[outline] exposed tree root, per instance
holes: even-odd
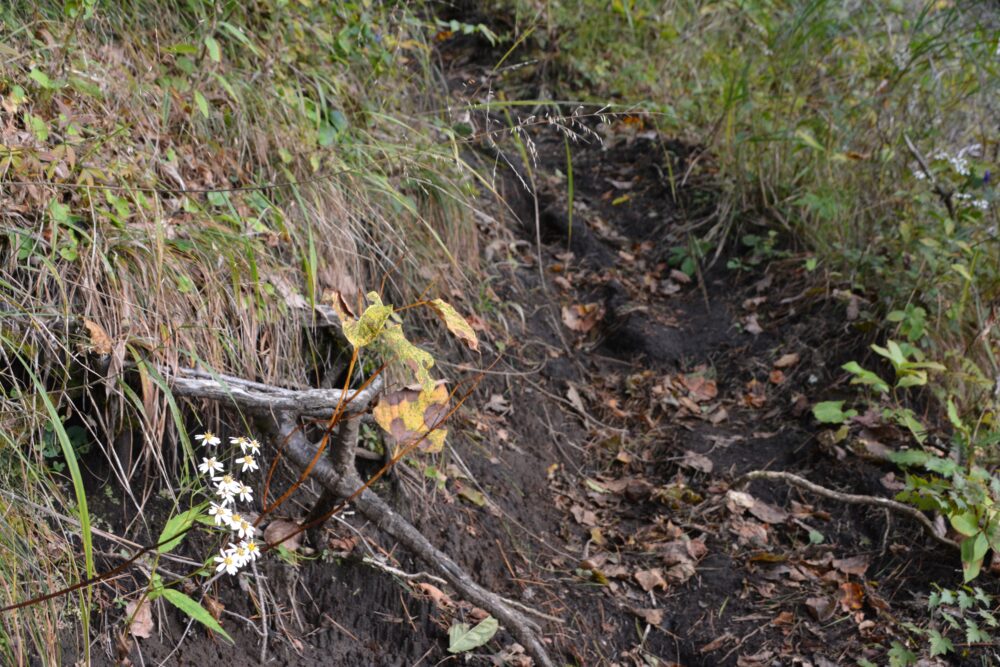
[[[841,493],[816,484],[802,477],[786,472],[757,470],[747,473],[734,482],[733,487],[742,486],[754,480],[762,479],[783,481],[794,486],[801,488],[823,497],[850,504],[875,506],[912,519],[920,523],[927,535],[939,543],[954,549],[959,549],[960,545],[954,541],[938,533],[935,528],[934,524],[925,514],[913,507],[891,499],[871,496]]]
[[[364,485],[354,466],[358,420],[357,413],[364,409],[381,388],[381,382],[374,382],[367,389],[351,394],[350,413],[340,424],[327,450],[327,455],[317,461],[310,474],[326,491],[309,516],[322,516],[335,501],[353,497],[354,508],[384,532],[420,558],[467,600],[487,611],[508,629],[540,667],[554,667],[547,650],[539,637],[539,626],[495,593],[482,587],[446,554],[436,548],[425,536],[370,489],[357,493]],[[169,375],[175,394],[233,403],[262,417],[262,425],[285,444],[284,455],[302,470],[311,464],[316,453],[316,445],[309,441],[298,426],[298,416],[330,416],[342,395],[339,390],[295,390],[269,386],[230,377],[212,376],[202,372],[183,370]]]

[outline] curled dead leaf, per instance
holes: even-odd
[[[646,593],[658,587],[665,590],[667,587],[667,582],[664,577],[662,568],[653,568],[653,569],[638,571],[633,576]]]
[[[589,303],[587,304],[575,304],[562,307],[562,321],[567,328],[580,333],[586,333],[593,329],[605,316],[605,309],[600,303]]]
[[[431,599],[434,605],[443,609],[449,609],[455,606],[454,601],[445,593],[431,584],[421,582],[414,585],[417,590]]]
[[[151,637],[154,629],[154,624],[151,609],[148,598],[144,597],[139,601],[135,600],[128,602],[125,608],[126,620],[130,618],[132,619],[129,629],[130,634],[139,638],[147,638]]]
[[[680,466],[688,467],[707,474],[712,472],[714,466],[712,461],[707,457],[691,450],[687,450],[679,462]]]
[[[664,614],[662,609],[651,609],[629,608],[629,611],[638,617],[642,619],[651,625],[658,626],[662,623]]]
[[[867,557],[859,555],[842,559],[835,559],[832,563],[833,567],[842,573],[850,575],[863,576],[867,570],[869,565]]]
[[[834,613],[835,607],[832,600],[828,597],[812,597],[805,600],[805,605],[810,614],[818,621],[823,622],[827,621]]]
[[[841,596],[839,601],[842,608],[845,612],[858,610],[863,607],[864,593],[863,589],[859,584],[852,582],[845,582],[840,585]]]
[[[289,551],[295,552],[301,545],[302,532],[295,533],[300,530],[300,525],[296,522],[291,520],[279,518],[271,521],[264,530],[264,539],[267,544],[272,545],[280,545]]]
[[[110,355],[113,350],[113,343],[111,339],[104,328],[98,323],[88,319],[83,319],[83,325],[88,334],[89,342],[86,347],[89,352],[100,355]]]
[[[788,353],[781,356],[774,364],[774,368],[782,369],[790,367],[795,365],[799,362],[800,358],[799,354],[795,353]]]

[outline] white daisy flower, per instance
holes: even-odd
[[[239,567],[234,556],[224,551],[221,551],[219,556],[216,556],[214,560],[218,563],[216,568],[216,572],[220,572],[224,571],[231,575],[235,575],[238,571]]]
[[[242,446],[242,450],[245,454],[249,450],[250,454],[257,455],[260,450],[260,443],[256,439],[250,438],[252,439],[244,439],[244,442]]]
[[[241,483],[238,490],[236,492],[241,502],[248,502],[252,501],[253,497],[253,491],[250,487],[246,485]]]
[[[253,538],[256,532],[256,528],[249,522],[245,518],[241,518],[238,522],[234,521],[230,523],[231,527],[237,534],[241,538]]]
[[[214,457],[206,457],[208,458],[203,458],[201,463],[198,467],[199,471],[205,474],[214,474],[223,470],[223,464]]]
[[[240,449],[245,451],[246,438],[242,436],[236,437],[231,437],[229,442],[233,445],[238,445],[242,448]]]
[[[235,496],[241,485],[233,479],[231,475],[224,475],[216,480],[216,495],[220,498],[223,505],[228,505],[234,502]]]
[[[258,470],[258,465],[253,456],[249,454],[247,454],[241,458],[236,459],[235,462],[242,465],[241,472],[246,472],[247,470],[254,471]]]
[[[229,555],[232,556],[237,563],[239,567],[244,566],[249,560],[249,554],[244,542],[242,542],[237,545],[233,545],[225,552]]]
[[[224,525],[228,525],[232,514],[231,510],[226,507],[224,502],[221,504],[211,503],[209,511],[210,516],[214,517],[214,521],[216,526]]]
[[[231,489],[234,493],[240,488],[240,484],[230,473],[225,473],[221,475],[212,477],[212,481],[216,483],[217,488],[223,488]]]
[[[221,440],[220,438],[210,431],[207,431],[202,434],[196,435],[195,438],[200,444],[208,446],[214,446],[220,444]]]
[[[247,554],[247,562],[255,562],[260,554],[260,548],[252,537],[251,539],[241,542],[241,546],[243,546]]]

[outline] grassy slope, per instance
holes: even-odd
[[[183,427],[189,415],[156,388],[155,374],[128,386],[120,369],[139,358],[167,364],[206,364],[224,372],[265,381],[301,382],[325,361],[311,339],[301,334],[311,304],[332,288],[353,294],[376,285],[387,273],[389,298],[399,302],[436,277],[460,279],[454,259],[475,257],[475,233],[468,214],[472,182],[436,109],[425,35],[434,32],[407,7],[331,2],[51,2],[0,7],[0,182],[3,200],[0,251],[3,370],[0,441],[0,572],[0,605],[15,602],[82,578],[72,524],[53,531],[32,502],[57,515],[87,518],[61,470],[79,452],[101,448],[138,504],[155,480],[180,489],[192,471],[190,447]],[[35,654],[55,665],[89,606],[81,599],[56,600],[0,618],[0,663],[16,664]],[[132,462],[116,460],[110,444],[133,433],[143,442]],[[56,409],[47,411],[31,373],[40,378]]]

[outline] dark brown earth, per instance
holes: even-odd
[[[679,184],[693,154],[681,144],[665,141],[638,115],[573,128],[586,140],[572,144],[573,219],[570,237],[567,167],[562,134],[550,126],[525,132],[537,153],[538,210],[516,177],[497,181],[518,219],[494,206],[498,224],[484,227],[485,278],[470,302],[486,349],[505,351],[450,428],[451,449],[433,463],[449,480],[437,490],[417,462],[378,489],[482,584],[553,618],[544,627],[558,665],[853,665],[860,656],[884,665],[892,641],[906,641],[901,622],[923,623],[930,582],[953,587],[961,582],[958,557],[929,541],[915,526],[877,510],[826,501],[775,483],[754,482],[739,497],[729,485],[742,474],[755,469],[790,471],[837,490],[889,497],[893,471],[826,441],[811,416],[811,404],[847,394],[839,364],[861,355],[866,343],[821,275],[804,270],[805,255],[781,240],[764,257],[730,238],[717,259],[711,247],[693,276],[682,274],[670,260],[710,226],[711,182]],[[361,562],[367,547],[345,545],[354,533],[333,523],[328,533],[339,555],[289,564],[271,555],[260,564],[268,610],[267,665],[438,665],[465,661],[447,653],[447,630],[454,620],[476,619],[473,609],[417,591],[412,583]],[[258,664],[262,643],[254,577],[220,580],[211,594],[226,606],[221,619],[236,645],[213,638],[169,608],[157,609],[157,634],[129,646],[133,665]],[[98,620],[97,663],[113,664],[124,612],[113,602],[145,584],[141,568],[97,592],[105,608]],[[469,660],[473,664],[529,664],[503,630]],[[411,573],[429,570],[350,515],[347,520],[398,568]],[[115,527],[134,519],[124,505],[108,501],[94,511]],[[478,76],[475,67],[456,55],[445,63],[468,80]],[[489,362],[458,357],[440,367],[461,379],[455,364]],[[154,499],[148,525],[161,525],[164,504]],[[208,547],[192,539],[181,552],[196,558]],[[313,491],[298,497],[304,515]],[[743,232],[767,235],[745,220]],[[736,257],[745,269],[725,268]]]

